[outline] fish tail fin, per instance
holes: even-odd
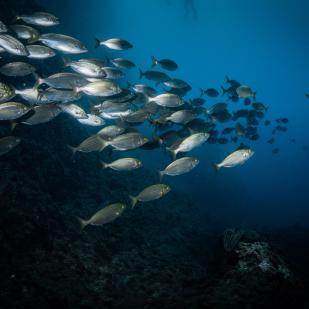
[[[223,96],[227,93],[227,89],[226,89],[222,86],[221,85],[222,92],[223,90],[222,96]]]
[[[77,218],[80,224],[81,230],[82,230],[88,225],[88,221],[80,218],[78,216]]]
[[[12,132],[13,132],[18,124],[18,122],[12,121],[11,122],[11,129],[10,127],[11,131]]]
[[[139,79],[142,79],[144,75],[144,73],[139,67],[139,72],[140,76],[139,74]]]
[[[219,171],[220,167],[221,168],[219,164],[214,163],[213,166],[213,167],[216,172]]]
[[[70,149],[72,153],[72,159],[78,150],[78,147],[74,147],[69,145],[67,145],[68,149]]]
[[[138,200],[137,201],[137,197],[136,197],[129,195],[129,197],[131,200],[131,208],[133,209],[135,206]]]
[[[109,164],[104,162],[105,161],[101,161],[102,168],[105,169],[109,167]]]
[[[35,85],[34,83],[33,89],[37,89],[40,85],[44,83],[44,79],[40,77],[37,73],[33,72],[35,73],[32,74],[35,80]]]
[[[158,61],[154,56],[151,56],[152,64],[151,63],[151,68],[153,68],[157,65]]]
[[[193,128],[188,128],[190,135],[192,135],[196,133],[198,132],[192,129]]]
[[[162,171],[157,172],[159,173],[159,182],[161,183],[164,175],[166,174],[164,173],[166,172]]]
[[[204,94],[204,89],[200,88],[200,96],[201,98]]]
[[[67,57],[62,57],[62,59],[64,67],[68,67],[71,63],[71,59]]]
[[[170,154],[173,160],[175,160],[177,155],[177,151],[173,150],[168,147],[166,149]]]
[[[74,87],[72,90],[75,95],[77,95],[80,91],[81,93],[81,91],[80,87]]]
[[[95,48],[97,48],[101,45],[101,41],[99,39],[95,38]]]

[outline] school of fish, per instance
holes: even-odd
[[[200,89],[200,97],[186,99],[192,88],[188,82],[169,75],[179,69],[178,63],[170,59],[161,59],[151,56],[150,68],[144,70],[138,68],[139,78],[148,83],[132,84],[125,80],[125,70],[137,69],[136,64],[127,58],[108,59],[107,57],[100,59],[86,58],[88,49],[80,40],[67,35],[48,31],[50,27],[59,25],[59,19],[52,14],[45,12],[35,12],[31,14],[16,15],[16,21],[11,25],[6,25],[0,21],[0,122],[12,122],[12,131],[16,125],[37,125],[49,122],[56,118],[59,114],[64,113],[78,121],[81,125],[98,127],[98,132],[84,140],[78,145],[67,145],[74,156],[78,152],[101,152],[107,147],[125,154],[129,150],[140,148],[146,150],[162,148],[171,154],[172,162],[160,171],[157,183],[142,189],[136,196],[129,196],[133,207],[137,204],[160,199],[171,190],[170,186],[161,182],[163,177],[180,175],[190,172],[199,164],[199,159],[187,156],[190,151],[205,144],[219,144],[236,143],[245,139],[255,141],[259,139],[258,125],[271,126],[271,120],[263,120],[268,109],[263,103],[257,101],[257,92],[249,86],[227,77],[224,85],[219,89],[212,88]],[[101,225],[111,222],[121,215],[127,207],[124,203],[115,203],[100,210],[87,220],[79,219],[82,229],[88,225]],[[214,164],[216,170],[242,165],[253,156],[254,151],[243,143],[220,161]],[[131,171],[143,167],[142,160],[124,156],[112,162],[101,162],[103,169],[111,169],[116,172]],[[96,39],[94,48],[110,49],[116,52],[133,48],[133,44],[121,38],[112,38],[104,40]],[[42,61],[53,57],[60,57],[63,61],[63,68],[46,77],[42,69]],[[13,135],[0,137],[0,156],[4,155],[24,141]],[[278,118],[272,133],[287,132],[288,118]],[[33,86],[19,90],[11,81],[27,78],[33,79]],[[137,127],[147,122],[153,129],[153,134],[150,138],[139,132]],[[87,109],[83,107],[81,100],[84,96],[97,102]],[[63,58],[63,55],[79,55],[80,59],[72,60]],[[245,107],[234,110],[237,102],[243,103]],[[276,138],[272,137],[267,143],[273,144]],[[280,149],[274,148],[272,152],[277,154]],[[221,129],[227,122],[229,126]]]

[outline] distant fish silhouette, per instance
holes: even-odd
[[[199,19],[198,18],[197,11],[195,7],[195,3],[194,0],[184,0],[185,17],[187,19],[192,17],[195,20]]]

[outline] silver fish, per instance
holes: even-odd
[[[106,73],[104,69],[103,68],[105,64],[99,60],[93,59],[81,59],[77,61],[73,61],[65,62],[65,66],[67,67],[71,67],[74,71],[78,73],[89,77],[98,78],[102,78],[106,77]]]
[[[189,87],[189,84],[186,82],[180,79],[173,78],[163,83],[164,85],[168,87],[175,88],[179,89]]]
[[[73,90],[77,87],[81,87],[87,85],[88,81],[82,76],[78,74],[64,72],[66,73],[57,73],[50,76],[46,78],[41,78],[37,76],[37,81],[36,85],[46,84],[47,85],[54,88],[65,89],[69,89]]]
[[[15,32],[18,39],[22,39],[27,40],[28,43],[33,43],[39,40],[40,35],[39,31],[29,26],[16,24],[9,27]]]
[[[35,125],[49,122],[55,118],[61,113],[61,109],[57,106],[53,104],[47,104],[43,105],[35,106],[33,109],[35,113],[27,119],[21,123],[28,125]]]
[[[102,164],[103,169],[108,168],[110,168],[117,171],[130,171],[138,168],[142,166],[142,162],[140,160],[133,158],[123,158],[114,161],[110,163],[101,162]]]
[[[0,69],[0,73],[6,76],[15,77],[23,77],[34,73],[36,69],[35,68],[35,67],[28,63],[22,62],[13,62],[3,65]]]
[[[12,136],[5,136],[7,137],[0,138],[0,156],[5,154],[7,153],[17,146],[21,141],[22,140],[18,137]]]
[[[50,58],[55,56],[56,54],[52,49],[46,46],[40,45],[27,45],[26,47],[29,53],[28,58],[35,59],[45,59]]]
[[[77,92],[81,92],[81,91],[88,95],[95,96],[111,96],[117,94],[121,92],[121,88],[116,84],[109,80],[103,80],[99,81],[93,82],[81,87],[77,87],[76,90]]]
[[[27,56],[30,54],[29,53],[25,46],[19,41],[15,38],[10,35],[6,34],[0,34],[0,47],[4,48],[8,53],[15,55],[23,56]]]
[[[157,104],[158,105],[165,107],[178,107],[184,104],[184,102],[182,98],[175,94],[168,93],[164,93],[151,98],[151,102],[153,102]]]
[[[236,90],[236,94],[237,92],[238,97],[242,98],[246,98],[253,97],[255,100],[256,96],[256,92],[253,91],[249,86],[243,85],[241,86],[239,86]]]
[[[104,67],[101,69],[103,69],[106,75],[105,76],[106,78],[111,79],[120,79],[125,77],[123,76],[125,76],[123,72],[117,68],[111,67]]]
[[[156,96],[157,93],[155,89],[147,85],[141,84],[136,84],[132,86],[132,88],[135,92],[144,94],[149,97],[153,97]]]
[[[137,195],[139,196],[129,196],[131,199],[133,209],[137,202],[146,202],[155,200],[160,198],[167,194],[171,189],[168,185],[162,184],[154,184],[156,185],[152,185],[146,188]]]
[[[121,215],[126,208],[126,204],[117,203],[105,207],[93,215],[89,220],[85,220],[78,218],[80,222],[82,230],[84,228],[88,225],[94,225],[98,226],[103,225],[109,223],[113,221]]]
[[[122,58],[117,58],[110,60],[111,63],[117,67],[123,69],[130,69],[136,67],[136,66],[132,61]]]
[[[53,103],[52,102],[54,101],[48,99],[47,97],[41,96],[40,98],[40,94],[39,91],[35,86],[34,88],[24,89],[21,90],[15,89],[15,94],[20,96],[26,101],[31,104]]]
[[[188,152],[206,142],[210,135],[209,133],[195,133],[185,138],[179,142],[177,142],[167,149],[168,150],[172,153],[174,158],[175,158],[178,152]]]
[[[111,49],[118,50],[126,50],[132,48],[133,46],[131,43],[125,40],[117,38],[113,38],[103,41],[99,41],[101,40],[96,39],[96,44],[95,46],[96,48],[100,46],[105,46]]]
[[[42,103],[45,101],[59,103],[67,103],[75,101],[77,101],[81,98],[81,94],[69,89],[61,89],[47,88],[49,89],[39,91],[38,103]]]
[[[90,153],[91,152],[99,152],[101,151],[107,146],[103,139],[99,136],[98,135],[94,135],[92,136],[91,136],[85,140],[76,147],[68,146],[71,150],[73,152],[73,156],[76,152]]]
[[[85,111],[80,107],[76,105],[71,103],[72,104],[60,104],[58,105],[61,109],[64,112],[68,114],[77,119],[87,119],[88,117]]]
[[[179,110],[179,111],[172,113],[170,116],[166,117],[166,120],[168,120],[178,124],[185,124],[189,122],[195,118],[195,115],[193,111],[189,110]]]
[[[125,130],[125,128],[120,126],[115,125],[112,125],[105,127],[98,132],[97,135],[98,135],[104,139],[110,139],[114,138],[119,135],[123,133]]]
[[[159,172],[160,177],[160,181],[161,181],[164,175],[175,176],[190,172],[193,168],[199,164],[199,160],[195,158],[191,157],[183,157],[174,161],[170,164],[162,171]]]
[[[23,20],[25,23],[35,25],[48,27],[49,26],[54,26],[59,24],[59,19],[55,16],[49,13],[43,12],[35,12],[31,14],[23,14],[16,16],[16,19],[19,20]]]
[[[251,149],[248,148],[244,149],[240,149],[235,151],[226,157],[223,161],[219,163],[214,165],[215,169],[218,170],[223,167],[228,168],[229,168],[244,164],[249,158],[251,158],[254,153],[255,152]]]
[[[72,37],[66,35],[54,33],[48,33],[46,34],[42,34],[39,40],[41,42],[49,47],[62,52],[64,53],[73,54],[78,54],[87,52],[87,48],[78,40]]]
[[[87,114],[88,118],[84,119],[76,119],[82,124],[92,126],[101,126],[105,124],[105,122],[101,117],[91,114]]]
[[[8,102],[0,104],[0,120],[12,120],[17,119],[29,112],[31,108],[21,103],[15,102]]]
[[[122,120],[131,123],[141,123],[145,121],[145,120],[149,118],[150,114],[151,113],[147,110],[141,109],[138,110],[133,112],[129,114],[122,117]]]
[[[139,133],[125,133],[127,134],[123,134],[116,137],[107,143],[110,145],[114,148],[121,151],[135,149],[143,145],[147,142],[148,142],[148,138]]]

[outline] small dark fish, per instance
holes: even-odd
[[[269,126],[271,123],[272,122],[268,120],[267,119],[264,123],[265,126]]]
[[[273,155],[274,154],[278,154],[279,152],[279,148],[276,148],[272,150]]]
[[[135,67],[136,66],[132,61],[122,58],[114,58],[116,59],[111,59],[113,60],[109,61],[117,67],[123,69],[130,69]]]
[[[227,135],[231,133],[236,129],[234,128],[225,128],[222,132],[222,134]]]
[[[295,143],[296,141],[296,139],[295,138],[291,138],[290,141],[290,142]]]
[[[288,118],[282,118],[280,119],[281,123],[286,124],[288,124],[289,121]]]
[[[287,128],[283,126],[279,125],[277,127],[276,125],[276,130],[282,132],[286,132],[287,130]]]
[[[232,116],[226,109],[225,111],[217,113],[215,113],[211,115],[213,119],[222,123],[229,121],[232,117]]]
[[[220,138],[217,140],[219,144],[226,144],[230,141],[226,138]]]
[[[306,151],[308,150],[308,146],[306,144],[304,147],[303,145],[303,150]]]
[[[144,77],[149,80],[155,81],[157,83],[162,83],[167,81],[170,80],[170,77],[166,74],[162,72],[153,70],[148,70],[143,72],[140,68],[139,70],[140,74],[139,78],[141,79]]]
[[[213,88],[209,88],[205,90],[203,89],[201,89],[201,96],[205,94],[206,95],[210,97],[214,97],[212,98],[219,96],[219,92],[215,89]]]
[[[238,136],[244,136],[246,134],[246,130],[243,125],[242,125],[239,123],[237,123],[235,127],[236,132]]]
[[[192,105],[196,106],[200,106],[203,105],[206,101],[205,99],[201,98],[194,98],[196,99],[192,99],[189,101]]]
[[[252,106],[255,110],[262,111],[266,111],[268,110],[268,106],[267,108],[263,103],[258,102],[254,102],[253,104],[252,102]]]
[[[272,144],[276,141],[275,140],[273,137],[267,141],[267,143]]]
[[[239,144],[241,145],[235,150],[247,149],[250,149],[250,147],[243,143]]]
[[[264,113],[262,111],[258,111],[256,114],[257,117],[261,119],[264,118]]]
[[[255,134],[251,136],[250,139],[251,140],[255,141],[259,139],[259,134]]]
[[[152,64],[151,68],[152,68],[159,64],[162,68],[168,70],[173,71],[177,69],[178,67],[178,66],[173,60],[167,59],[163,59],[159,60],[152,56]]]
[[[251,102],[250,98],[245,98],[244,101],[244,105],[248,106],[249,104],[250,106]]]
[[[226,75],[226,82],[224,82],[230,84],[230,86],[236,89],[237,88],[241,85],[238,81],[229,79],[228,75],[227,77]]]
[[[0,156],[5,154],[12,150],[14,148],[21,142],[21,139],[19,137],[11,136],[8,136],[0,138]]]

